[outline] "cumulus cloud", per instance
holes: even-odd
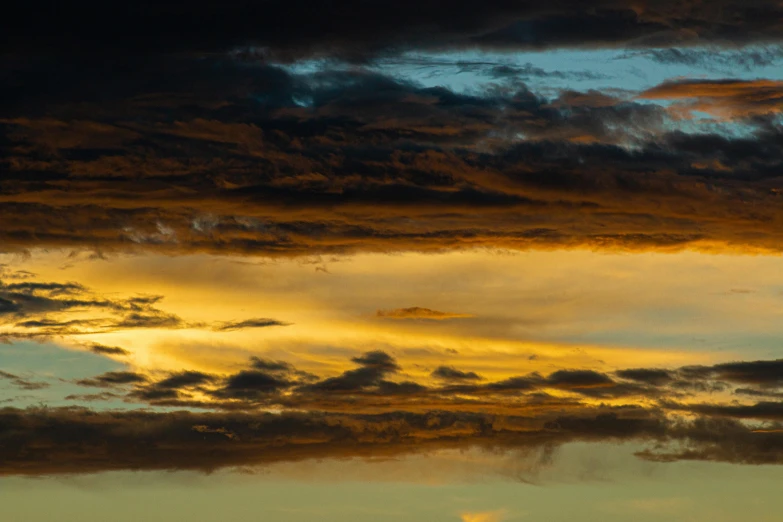
[[[482,380],[481,376],[474,372],[465,372],[449,366],[438,366],[431,374],[431,376],[446,381],[471,381]]]

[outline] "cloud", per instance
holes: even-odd
[[[273,319],[265,318],[255,318],[239,321],[227,322],[214,326],[213,329],[220,331],[230,331],[248,328],[263,328],[273,326],[288,326],[291,324]]]
[[[438,366],[431,374],[432,377],[447,381],[471,381],[482,380],[481,376],[474,372],[465,372],[449,366]]]
[[[0,326],[7,326],[0,335],[23,338],[43,338],[53,336],[69,336],[112,332],[134,329],[183,329],[188,328],[209,329],[219,332],[227,332],[248,328],[261,328],[273,326],[286,326],[290,324],[272,319],[258,318],[209,324],[189,321],[157,307],[163,299],[161,295],[139,296],[121,298],[96,295],[92,290],[76,283],[65,283],[28,281],[21,283],[4,284],[0,280]],[[122,348],[93,343],[88,346],[91,351],[98,354],[124,356],[130,353]],[[69,314],[81,315],[87,309],[97,316],[100,311],[110,315],[103,317],[68,319]]]
[[[109,355],[126,356],[131,353],[122,348],[114,346],[108,346],[97,343],[94,343],[88,346],[93,353],[104,355]]]
[[[465,94],[442,87],[426,87],[359,68],[298,74],[267,63],[250,67],[229,59],[173,60],[148,61],[130,77],[96,77],[93,68],[58,80],[61,96],[25,88],[29,101],[12,104],[0,130],[6,138],[0,239],[8,251],[39,247],[100,248],[104,251],[152,251],[171,254],[204,252],[237,255],[300,256],[317,254],[414,250],[428,252],[488,247],[506,249],[575,248],[671,251],[686,248],[779,251],[783,246],[777,178],[783,159],[778,143],[782,130],[764,113],[773,101],[752,101],[764,87],[762,80],[740,88],[721,84],[720,89],[739,89],[735,96],[708,98],[718,106],[754,105],[754,120],[742,120],[748,131],[737,137],[706,126],[703,132],[684,132],[671,111],[661,105],[608,92],[569,92],[545,96],[522,85]],[[8,290],[0,298],[0,311],[12,316],[20,308],[68,307],[65,296],[21,303],[23,292]],[[698,88],[694,83],[670,82],[641,94],[664,100]],[[154,83],[139,78],[164,78],[165,93],[149,88]],[[100,85],[101,96],[80,89],[84,82]],[[33,172],[47,172],[44,180],[34,181]],[[123,123],[128,112],[135,115],[130,127]],[[153,324],[128,318],[127,325]],[[153,154],[141,144],[156,143]],[[45,114],[35,112],[44,105],[52,109]],[[739,197],[753,205],[735,205]],[[30,81],[42,74],[31,70]]]
[[[658,100],[688,100],[679,103],[672,109],[683,114],[691,114],[695,111],[706,112],[725,119],[754,117],[780,113],[783,109],[783,82],[774,80],[744,80],[722,79],[720,80],[682,80],[670,81],[645,91],[639,95],[639,99]]]
[[[263,371],[245,370],[229,377],[222,388],[214,392],[214,396],[222,398],[229,398],[252,399],[272,393],[278,392],[291,387],[293,383],[278,376]]]
[[[737,67],[749,72],[755,68],[771,66],[783,59],[783,48],[776,46],[762,46],[740,49],[733,51],[717,48],[674,48],[654,49],[630,52],[624,57],[628,58],[642,56],[659,63],[671,65],[699,66],[730,75],[735,74]]]
[[[782,463],[783,435],[776,431],[762,432],[734,421],[699,419],[691,421],[665,419],[651,412],[627,410],[624,414],[583,411],[580,416],[503,416],[462,412],[392,413],[373,415],[306,413],[216,413],[128,411],[101,412],[77,408],[19,409],[7,408],[0,410],[0,423],[7,428],[0,433],[0,474],[32,476],[91,473],[114,470],[193,470],[206,472],[224,468],[256,469],[270,463],[321,459],[394,457],[443,449],[472,449],[507,453],[512,457],[515,451],[551,451],[572,441],[611,443],[634,441],[649,448],[638,453],[641,458],[663,461],[686,459],[775,464]]]
[[[403,308],[387,310],[379,310],[375,313],[377,317],[393,319],[415,319],[438,320],[446,320],[448,319],[474,317],[469,314],[463,314],[448,312],[443,312],[426,308],[418,307],[411,307],[407,308]]]
[[[113,372],[78,382],[84,385],[106,387],[135,385],[125,397],[126,402],[160,406],[235,411],[254,411],[267,408],[293,409],[299,411],[316,411],[381,413],[395,411],[418,412],[431,410],[507,414],[521,409],[533,411],[580,411],[586,399],[599,399],[633,407],[655,401],[665,411],[679,412],[696,411],[705,416],[733,416],[751,419],[775,419],[777,414],[771,403],[761,407],[745,402],[732,410],[719,403],[687,404],[683,400],[702,400],[710,394],[729,392],[747,401],[754,397],[777,399],[776,388],[742,388],[720,380],[725,375],[713,373],[713,368],[733,367],[739,363],[729,363],[706,367],[687,366],[677,369],[636,368],[616,371],[618,380],[598,371],[581,369],[559,369],[545,376],[537,372],[487,382],[477,372],[446,366],[437,367],[430,375],[430,380],[422,382],[410,378],[395,358],[377,349],[352,358],[357,367],[335,376],[320,376],[300,370],[289,362],[251,357],[245,368],[231,374],[211,374],[189,370],[172,373],[163,378],[153,378],[129,372]],[[759,363],[751,367],[766,367]]]
[[[67,400],[83,402],[88,402],[105,401],[122,398],[123,397],[119,394],[111,392],[103,392],[95,394],[74,394],[68,395],[63,399]]]
[[[384,378],[399,371],[399,367],[394,358],[382,351],[372,351],[351,359],[361,367],[346,371],[340,375],[319,381],[307,386],[309,390],[331,392],[347,392],[363,390],[369,388],[385,386],[390,389],[389,383]]]
[[[99,387],[113,387],[142,382],[146,381],[147,377],[138,373],[126,371],[111,371],[89,379],[82,379],[75,382],[80,386]]]
[[[189,325],[176,315],[164,312],[155,306],[163,296],[138,296],[126,298],[107,298],[96,295],[83,286],[75,283],[64,283],[29,281],[9,284],[0,281],[0,324],[12,324],[15,329],[4,333],[11,335],[22,333],[18,330],[32,330],[23,333],[42,337],[54,335],[76,335],[100,332],[104,333],[124,329],[147,328],[181,328],[201,325]],[[83,312],[85,310],[109,313],[114,317],[82,319],[66,319],[67,314]],[[91,348],[95,353],[122,355],[126,354],[121,348],[109,347],[93,344]]]
[[[51,384],[44,382],[35,382],[4,371],[0,370],[0,379],[8,380],[13,385],[22,389],[31,391],[34,390],[38,390],[48,388]]]
[[[68,9],[56,9],[55,4],[39,11],[19,4],[8,15],[18,23],[5,22],[0,28],[10,36],[5,52],[61,55],[78,53],[89,56],[147,56],[153,53],[219,52],[246,45],[248,57],[292,59],[311,56],[343,57],[358,61],[406,50],[460,49],[480,47],[509,50],[538,49],[553,47],[652,47],[710,42],[726,45],[777,40],[781,7],[776,0],[757,0],[752,6],[732,0],[717,0],[708,6],[698,2],[606,0],[591,0],[575,6],[570,0],[555,0],[544,5],[532,3],[511,3],[495,0],[448,10],[435,0],[397,2],[393,9],[388,4],[350,0],[339,11],[332,6],[275,0],[256,5],[202,0],[192,3],[186,20],[177,9],[164,8],[154,2],[97,8],[84,0],[70,5]],[[169,29],[175,25],[178,29],[175,36]],[[131,27],[143,31],[143,37]]]
[[[654,369],[639,368],[635,369],[627,369],[616,372],[616,375],[622,378],[634,381],[657,386],[665,385],[673,380],[671,372],[663,369]]]
[[[760,385],[766,387],[783,387],[783,359],[776,360],[740,361],[720,364],[712,366],[690,366],[681,368],[679,372],[687,378],[696,379],[717,379],[742,384]]]

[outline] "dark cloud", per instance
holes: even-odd
[[[781,464],[783,434],[762,431],[727,420],[668,420],[652,411],[637,410],[586,409],[579,415],[502,416],[463,412],[393,413],[378,415],[358,415],[307,413],[266,414],[210,413],[97,412],[75,408],[28,410],[7,408],[0,411],[0,475],[48,475],[99,472],[113,470],[187,470],[210,471],[227,467],[255,468],[276,462],[331,458],[395,456],[444,449],[471,449],[508,452],[510,458],[516,450],[554,449],[572,441],[615,443],[632,440],[648,446],[639,457],[657,460],[699,459],[730,462]]]
[[[9,381],[13,385],[19,388],[30,391],[48,388],[51,384],[44,382],[34,381],[0,370],[0,378]]]
[[[51,295],[82,293],[85,289],[82,285],[75,283],[32,282],[28,281],[27,282],[13,283],[3,285],[3,290],[10,292],[20,292],[29,294],[33,294],[39,292],[45,292]]]
[[[533,390],[541,387],[542,383],[541,375],[536,374],[532,374],[524,377],[513,377],[500,381],[487,384],[485,388],[495,391],[514,391]]]
[[[403,308],[387,310],[376,310],[376,317],[392,319],[415,319],[438,320],[444,320],[458,318],[472,317],[472,315],[449,312],[444,312],[421,307],[411,307],[407,308]]]
[[[671,109],[602,92],[566,92],[549,98],[518,85],[468,94],[441,87],[427,88],[357,68],[295,74],[276,66],[219,59],[158,59],[137,64],[128,77],[116,70],[63,71],[56,90],[35,91],[36,73],[4,111],[0,191],[1,240],[6,249],[18,250],[40,246],[159,251],[169,253],[201,252],[295,256],[363,251],[435,251],[480,247],[523,249],[573,247],[643,249],[718,248],[722,245],[779,250],[782,244],[779,178],[783,157],[779,143],[782,132],[772,118],[777,107],[763,81],[741,83],[741,97],[710,97],[716,104],[753,105],[752,122],[745,111],[733,112],[751,127],[739,138],[715,132],[676,132]],[[0,310],[13,316],[18,307],[61,310],[68,299],[45,296],[22,304],[23,292],[5,290]],[[667,83],[643,96],[683,96],[694,94],[695,85],[674,89]],[[148,325],[151,321],[130,317],[124,325]],[[27,73],[13,75],[24,84]]]
[[[783,421],[783,401],[764,401],[751,404],[733,404],[729,405],[723,404],[685,404],[667,403],[666,407],[672,410],[679,411],[687,411],[702,415],[743,419],[755,419],[777,421]]]
[[[751,72],[754,68],[771,66],[783,59],[783,48],[775,46],[752,47],[733,51],[717,48],[708,49],[690,48],[674,48],[654,49],[629,53],[627,57],[643,56],[659,63],[670,65],[680,65],[701,67],[726,73],[730,75],[735,73],[738,67]]]
[[[186,327],[182,319],[175,315],[162,312],[148,313],[134,313],[129,314],[124,317],[113,326],[120,329],[131,328],[163,328],[170,329]]]
[[[643,368],[638,368],[636,369],[629,369],[617,371],[616,374],[620,378],[657,386],[665,385],[673,380],[672,373],[667,370]]]
[[[547,384],[557,388],[570,389],[574,389],[600,387],[605,387],[614,385],[614,381],[607,375],[591,370],[559,370],[549,375],[547,379]]]
[[[440,366],[431,373],[431,376],[440,379],[447,381],[473,381],[482,380],[481,376],[474,372],[468,372],[462,371],[450,366]]]
[[[0,281],[0,316],[7,315],[3,323],[12,323],[16,329],[35,330],[27,333],[43,337],[53,335],[75,335],[135,328],[178,328],[185,327],[185,322],[175,315],[164,312],[155,306],[163,296],[139,296],[122,299],[110,299],[95,295],[88,289],[76,283],[67,283],[24,281],[26,282],[6,284]],[[65,315],[72,312],[81,312],[85,310],[110,313],[113,317],[82,319],[67,319]],[[96,353],[124,355],[122,348],[105,347],[95,344],[90,347]],[[17,334],[16,330],[7,334]]]
[[[138,373],[127,371],[111,371],[92,378],[79,380],[75,383],[81,386],[100,387],[112,387],[144,382],[148,380],[147,377]]]
[[[734,390],[735,394],[753,397],[771,397],[783,399],[783,391],[779,392],[767,389],[745,388],[738,388]]]
[[[212,393],[216,397],[226,399],[247,399],[251,400],[284,390],[294,385],[294,383],[274,374],[256,370],[243,370],[227,378],[224,386]]]
[[[89,347],[92,352],[97,354],[106,355],[111,355],[126,356],[131,353],[122,348],[114,346],[108,346],[97,343],[92,343]]]
[[[192,371],[182,371],[184,372],[175,373],[164,379],[155,383],[155,386],[163,388],[179,388],[195,386],[208,383],[214,381],[215,377],[212,375],[200,372]]]
[[[352,0],[337,5],[275,0],[251,4],[246,2],[203,0],[188,4],[187,18],[176,5],[150,2],[98,6],[86,1],[71,2],[67,9],[51,1],[36,4],[35,9],[25,4],[14,5],[0,28],[8,36],[2,49],[6,54],[37,53],[131,56],[155,53],[224,51],[237,46],[256,46],[260,51],[247,50],[248,56],[290,58],[306,56],[339,56],[358,60],[402,50],[457,49],[480,46],[510,50],[552,47],[649,46],[711,42],[737,44],[778,39],[781,8],[775,0],[761,0],[748,4],[733,0],[718,0],[707,5],[701,2],[598,0],[583,2],[560,0],[542,3],[493,0],[447,8],[435,0],[391,4]]]
[[[642,99],[682,100],[674,109],[683,112],[699,111],[713,114],[726,119],[739,118],[748,118],[762,115],[777,114],[783,111],[783,82],[772,80],[745,80],[725,79],[715,80],[686,79],[667,82],[645,91],[638,96]]]
[[[687,411],[679,400],[732,391],[736,396],[778,398],[777,389],[764,384],[763,371],[741,378],[760,384],[761,388],[734,388],[726,369],[768,368],[763,361],[751,363],[727,363],[714,366],[684,367],[676,370],[639,368],[615,371],[618,381],[604,373],[581,369],[561,369],[544,376],[537,372],[485,383],[477,372],[446,366],[437,367],[430,375],[434,384],[398,379],[405,372],[392,355],[382,351],[371,351],[350,359],[359,366],[332,377],[321,377],[299,370],[289,362],[250,357],[248,367],[228,376],[189,371],[174,373],[161,380],[153,381],[123,371],[80,381],[82,385],[107,386],[127,379],[136,386],[127,396],[129,402],[143,401],[156,406],[175,406],[230,410],[252,410],[271,407],[341,412],[426,411],[430,409],[457,411],[509,412],[518,407],[558,408],[579,406],[583,398],[625,401],[654,400],[674,411]],[[195,390],[212,398],[212,402],[198,402],[193,395]],[[699,409],[701,415],[720,415],[719,410]],[[547,391],[557,390],[558,397],[550,396]],[[751,408],[746,415],[751,419],[755,410]],[[751,404],[739,404],[745,409]],[[735,377],[734,382],[744,384]]]
[[[239,321],[227,322],[214,326],[213,329],[220,331],[230,331],[248,328],[262,328],[274,326],[287,326],[291,324],[274,319],[264,318],[255,318]]]
[[[113,332],[123,330],[147,328],[152,329],[180,329],[187,328],[210,329],[221,333],[246,328],[258,328],[272,326],[284,326],[289,324],[277,320],[256,318],[233,322],[224,322],[212,324],[188,321],[158,307],[164,296],[152,295],[121,298],[97,295],[90,289],[74,283],[65,283],[27,281],[23,283],[0,284],[0,324],[8,328],[1,335],[11,337],[40,339],[55,336],[66,336]],[[121,348],[93,343],[87,347],[96,354],[128,356],[128,351]],[[67,314],[79,314],[88,309],[99,316],[88,319],[69,319]],[[107,315],[100,318],[101,311]]]
[[[68,395],[63,399],[67,400],[83,402],[92,402],[107,401],[115,399],[121,399],[122,395],[112,392],[103,392],[95,394],[74,394]]]
[[[776,360],[743,362],[736,362],[721,364],[711,367],[719,379],[738,383],[749,384],[753,384],[765,386],[783,386],[783,359]]]
[[[296,370],[291,364],[284,361],[275,361],[262,358],[253,355],[250,359],[252,367],[256,369],[264,371],[277,372],[277,371],[286,373],[294,371]]]
[[[767,387],[783,387],[783,359],[776,360],[764,360],[744,362],[740,361],[720,364],[712,366],[692,366],[684,367],[679,370],[680,374],[687,378],[694,379],[713,379],[741,384],[757,385]]]
[[[319,381],[305,387],[306,390],[329,392],[349,392],[365,390],[369,388],[374,388],[384,385],[387,389],[392,388],[384,378],[398,372],[400,368],[393,357],[382,351],[369,351],[360,356],[352,358],[353,362],[361,366],[356,369],[346,371],[340,375]]]

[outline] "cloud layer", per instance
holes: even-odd
[[[776,0],[758,0],[751,5],[735,0],[717,0],[708,4],[698,1],[558,0],[545,3],[493,0],[447,8],[435,0],[390,3],[353,0],[337,5],[275,0],[260,3],[202,0],[190,3],[186,18],[174,4],[147,2],[97,7],[86,1],[73,2],[66,8],[55,2],[38,3],[36,8],[17,4],[1,27],[9,37],[2,49],[7,52],[63,52],[133,54],[160,52],[221,52],[240,46],[254,46],[281,60],[317,55],[363,60],[376,55],[410,49],[472,48],[477,47],[512,50],[556,47],[643,46],[665,47],[672,44],[741,43],[776,40],[779,36],[781,8]]]
[[[55,92],[34,87],[42,75],[55,74],[56,64],[18,64],[13,67],[20,86],[5,108],[1,191],[4,248],[74,247],[98,250],[151,250],[172,253],[199,252],[299,256],[314,254],[409,250],[434,251],[475,247],[632,249],[722,248],[781,251],[782,218],[780,208],[781,127],[777,118],[783,101],[776,81],[672,81],[632,95],[592,91],[542,95],[514,81],[472,94],[421,85],[362,69],[328,69],[312,73],[293,73],[282,67],[232,59],[154,58],[121,71],[76,66],[63,72]],[[714,114],[719,120],[694,120],[694,110]]]

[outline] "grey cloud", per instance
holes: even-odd
[[[440,379],[447,381],[474,381],[483,379],[476,372],[465,372],[450,366],[440,366],[431,372],[431,376]]]
[[[97,376],[93,378],[83,379],[76,381],[76,384],[81,386],[98,387],[112,387],[143,382],[148,381],[147,377],[138,373],[127,371],[112,371]]]

